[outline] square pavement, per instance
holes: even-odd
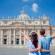
[[[0,55],[28,55],[28,51],[27,48],[7,48],[3,47],[2,49],[0,46]],[[51,52],[51,55],[55,55],[55,46],[50,48]]]

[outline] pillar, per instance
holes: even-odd
[[[1,46],[3,43],[3,30],[1,30]]]
[[[20,31],[19,35],[20,33],[19,41],[19,45],[21,45],[21,29]]]
[[[24,39],[24,46],[25,44],[25,37]],[[24,33],[25,35],[25,31],[24,29]],[[27,33],[26,32],[26,34],[27,34]]]
[[[13,44],[15,45],[15,28],[14,30],[14,34],[13,32],[14,39],[13,42],[14,40]]]
[[[8,38],[9,42],[8,40],[10,46],[11,44],[11,29],[9,29],[9,40]]]

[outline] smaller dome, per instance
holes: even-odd
[[[47,16],[43,16],[43,18],[42,16],[43,20],[48,20],[50,18]]]

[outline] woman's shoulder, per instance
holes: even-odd
[[[26,43],[31,44],[32,43],[31,40],[29,40],[27,41],[26,39]]]

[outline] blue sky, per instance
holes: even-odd
[[[51,24],[54,25],[55,25],[55,0],[0,0],[0,17],[5,16],[5,17],[8,16],[18,16],[19,15],[21,11],[26,10],[24,11],[28,13],[27,14],[33,17],[36,17],[45,15],[49,16],[51,20]]]

